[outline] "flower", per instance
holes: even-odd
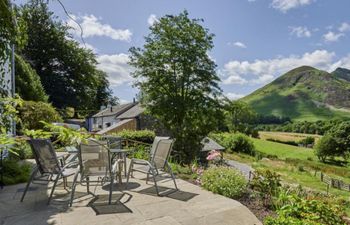
[[[219,157],[221,157],[221,153],[220,152],[216,150],[211,150],[213,151],[210,151],[206,159],[209,161],[211,161],[217,159]]]

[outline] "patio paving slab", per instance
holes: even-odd
[[[162,197],[157,196],[152,182],[146,185],[143,174],[134,173],[136,177],[130,180],[130,190],[124,190],[124,187],[114,187],[113,197],[114,203],[110,205],[107,204],[108,192],[109,189],[108,184],[104,186],[90,187],[90,191],[93,191],[97,197],[86,194],[86,187],[78,184],[75,199],[72,207],[68,207],[69,194],[62,186],[58,186],[53,199],[50,205],[46,204],[51,185],[43,184],[32,184],[31,189],[27,194],[22,204],[20,200],[25,184],[7,186],[0,190],[0,225],[42,225],[46,224],[59,225],[136,225],[194,225],[198,224],[202,225],[217,224],[257,225],[261,223],[247,208],[240,203],[236,201],[204,190],[200,187],[179,179],[176,180],[179,187],[179,191],[174,190],[172,181],[168,179],[159,181],[160,189],[168,194]],[[121,201],[117,201],[120,197]]]

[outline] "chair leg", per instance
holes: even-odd
[[[151,170],[154,183],[156,190],[158,196],[160,196],[158,186],[156,180],[156,174],[154,168],[149,169]]]
[[[47,204],[49,204],[51,200],[55,189],[58,181],[61,175],[59,174],[57,174],[57,176],[55,180],[52,188],[51,191]]]
[[[89,177],[86,177],[87,187],[87,193],[89,194],[90,193],[89,188]]]
[[[174,184],[176,190],[178,190],[177,184],[176,183],[175,176],[172,170],[170,165],[167,163],[166,164],[173,180]]]
[[[38,170],[38,168],[35,168],[32,173],[30,177],[30,179],[29,179],[24,191],[20,201],[23,202],[25,196],[30,185],[30,184],[33,180]]]
[[[112,196],[112,191],[114,183],[114,178],[115,174],[112,174],[110,180],[111,178],[110,183],[109,198],[109,204],[111,204]]]
[[[147,173],[146,182],[146,184],[148,184],[150,172],[151,172],[151,169],[149,169]]]
[[[76,173],[74,176],[72,187],[71,190],[72,188],[71,192],[70,205],[71,208],[74,199],[74,195],[76,186],[77,178],[79,173]]]
[[[128,172],[127,176],[126,185],[125,187],[127,191],[128,188],[129,180],[132,170],[133,166],[133,160],[131,159]]]

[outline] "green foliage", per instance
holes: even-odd
[[[29,159],[33,158],[33,155],[31,147],[27,141],[23,139],[17,138],[14,145],[12,152],[13,154],[10,158],[23,160],[25,159]]]
[[[314,145],[315,141],[315,138],[310,136],[307,137],[299,141],[299,143],[303,145],[303,146]]]
[[[345,121],[332,127],[318,142],[315,149],[315,153],[318,158],[322,161],[324,161],[329,157],[333,158],[337,156],[344,157],[342,158],[347,159],[350,153],[350,123],[349,121]]]
[[[255,147],[252,141],[247,135],[239,133],[217,133],[215,134],[210,134],[210,136],[227,150],[234,152],[240,152],[252,155],[256,154],[255,153]]]
[[[25,129],[24,131],[23,129],[23,134],[28,137],[36,139],[37,138],[47,139],[51,138],[53,134],[51,133],[53,132],[45,131],[40,129],[36,130],[31,130]]]
[[[146,130],[140,130],[134,131],[128,130],[124,130],[117,133],[116,134],[116,135],[121,137],[124,139],[134,140],[137,141],[145,143],[152,144],[155,137],[155,133],[154,131]]]
[[[61,144],[64,146],[78,146],[82,143],[86,143],[88,138],[91,136],[84,130],[75,130],[62,126],[55,125],[41,121],[41,122],[44,126],[44,128],[53,134],[55,139]]]
[[[201,179],[202,185],[204,188],[215,193],[231,198],[237,198],[241,196],[246,190],[246,185],[247,183],[243,175],[237,170],[231,168],[225,167],[213,167],[204,171]]]
[[[254,175],[252,180],[250,184],[251,184],[252,189],[258,192],[263,201],[264,205],[268,206],[268,205],[272,204],[272,198],[277,195],[280,189],[281,185],[281,181],[280,176],[276,173],[272,171],[268,170],[263,170],[262,169],[254,171]]]
[[[78,42],[70,38],[69,30],[70,28],[66,23],[62,23],[49,9],[47,1],[41,0],[32,0],[18,8],[18,18],[22,20],[26,23],[27,27],[26,31],[20,34],[28,36],[27,42],[18,53],[29,62],[33,68],[39,75],[45,91],[49,96],[49,100],[56,108],[75,107],[83,114],[91,113],[91,110],[98,110],[101,105],[107,105],[112,99],[112,93],[108,86],[107,74],[97,69],[97,62],[95,54],[90,50],[80,47]]]
[[[150,154],[149,150],[149,146],[141,145],[137,145],[131,148],[133,149],[133,150],[129,156],[130,158],[134,158],[139,159],[149,160],[149,154]]]
[[[201,20],[189,18],[186,10],[178,15],[167,15],[161,18],[150,27],[150,34],[146,36],[144,45],[142,49],[134,47],[130,49],[130,65],[134,67],[133,77],[136,79],[136,86],[140,88],[142,93],[142,102],[149,114],[153,116],[169,130],[176,140],[174,148],[178,154],[177,156],[180,161],[188,164],[199,154],[201,147],[200,142],[209,132],[216,128],[220,116],[218,97],[221,93],[218,82],[219,78],[216,73],[216,66],[213,60],[211,60],[207,53],[213,48],[213,34],[210,34],[207,29],[200,24]]]
[[[325,162],[326,158],[329,157],[333,157],[339,155],[339,154],[337,151],[337,143],[335,139],[331,136],[329,135],[325,135],[319,140],[315,147],[315,154],[318,158],[320,160],[324,162]]]
[[[343,206],[338,202],[333,201],[328,198],[313,198],[295,195],[296,194],[292,194],[287,196],[285,204],[281,208],[277,210],[278,218],[272,217],[268,217],[264,222],[264,224],[269,225],[287,225],[291,224],[310,225],[345,225],[346,223],[342,219],[343,215],[345,214]]]
[[[288,132],[299,133],[314,134],[318,134],[322,135],[324,134],[333,127],[338,125],[344,121],[345,120],[336,119],[332,119],[334,120],[320,121],[313,122],[307,121],[295,121],[286,123],[282,125],[258,125],[256,128],[263,131],[275,131]]]
[[[43,129],[43,124],[39,121],[44,121],[49,123],[54,122],[60,122],[63,120],[62,119],[58,113],[52,105],[48,103],[40,102],[29,101],[25,101],[23,105],[18,109],[19,111],[19,116],[21,119],[21,126],[22,130],[27,129]]]
[[[225,119],[230,131],[235,132],[245,132],[246,128],[247,128],[248,124],[253,122],[257,116],[253,109],[246,103],[242,101],[228,101],[224,107],[225,111]]]
[[[3,134],[8,134],[10,131],[12,127],[12,122],[14,121],[18,123],[19,121],[20,123],[20,119],[18,116],[18,112],[16,108],[22,106],[23,102],[21,98],[17,95],[13,98],[10,97],[0,98],[0,133]]]
[[[25,62],[25,60],[20,56],[16,54],[15,61],[16,65],[15,70],[16,81],[15,83],[16,87],[16,92],[22,99],[27,100],[47,102],[48,98],[48,97],[45,93],[45,91],[41,83],[40,78],[36,72],[31,67],[29,63]]]
[[[17,161],[18,160],[9,160],[7,159],[3,161],[4,177],[4,184],[7,185],[12,185],[14,184],[26,182],[28,180],[30,172],[31,172],[31,165],[26,163],[22,164]]]

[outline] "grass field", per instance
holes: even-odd
[[[287,183],[298,185],[299,184],[306,188],[322,192],[327,192],[327,185],[320,180],[320,171],[334,178],[340,179],[347,183],[350,183],[350,168],[346,166],[341,166],[326,164],[318,161],[317,157],[315,157],[312,149],[305,148],[294,146],[258,139],[252,139],[257,151],[270,155],[275,155],[278,159],[265,159],[259,160],[255,157],[244,154],[238,153],[225,154],[225,158],[234,160],[251,165],[254,169],[265,168],[274,171],[281,175],[282,180]],[[334,188],[330,188],[328,193],[347,199],[350,197],[350,192],[339,190]],[[315,170],[317,172],[315,177]]]
[[[266,140],[268,139],[272,139],[282,141],[293,141],[298,142],[307,137],[314,137],[316,142],[318,140],[323,136],[312,134],[295,133],[285,132],[276,132],[260,131],[259,134],[260,139]]]
[[[304,160],[313,159],[311,160],[316,160],[316,158],[314,154],[312,149],[294,146],[278,143],[264,140],[260,139],[252,139],[256,148],[257,151],[267,154],[276,156],[280,159],[292,158]]]

